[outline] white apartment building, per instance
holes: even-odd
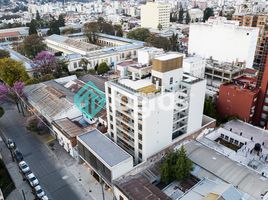
[[[209,20],[205,23],[199,23],[191,24],[190,27],[188,50],[188,53],[198,55],[205,58],[211,58],[218,61],[223,62],[245,62],[247,68],[252,68],[257,42],[259,29],[250,27],[241,27],[237,21],[227,21],[226,18],[220,17],[216,19]]]
[[[183,59],[183,72],[199,78],[205,78],[205,74],[206,60],[200,57],[196,56],[190,56]]]
[[[152,63],[152,76],[141,79],[131,79],[127,77],[122,77],[115,80],[106,82],[106,99],[108,127],[108,133],[110,138],[135,158],[136,164],[145,160],[169,145],[174,141],[180,140],[201,127],[203,112],[203,106],[205,95],[206,81],[183,73],[182,65],[183,61],[183,54],[170,53],[159,56],[154,59]]]
[[[169,27],[170,19],[170,5],[165,3],[155,2],[147,2],[146,4],[141,6],[141,26],[145,28],[150,28],[157,29],[159,24],[163,27],[161,28],[167,28]]]

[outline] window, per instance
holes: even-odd
[[[139,149],[142,150],[142,144],[139,143]]]
[[[74,62],[73,64],[74,68],[77,68],[77,62]]]
[[[140,124],[138,124],[138,129],[141,130],[142,130],[142,125]]]
[[[111,94],[111,89],[112,88],[108,87],[108,93]]]
[[[109,103],[111,103],[111,97],[107,98],[109,99]]]
[[[170,85],[173,84],[173,77],[171,77],[170,80]]]
[[[142,141],[142,135],[140,134],[138,134],[138,139]]]
[[[140,159],[142,159],[142,153],[139,152],[138,154]]]
[[[111,137],[114,138],[114,134],[115,133],[111,132]]]
[[[110,114],[110,121],[113,121],[113,118]]]

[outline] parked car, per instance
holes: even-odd
[[[30,171],[30,169],[28,165],[25,161],[21,161],[20,163],[19,161],[19,167],[24,174],[25,174]]]
[[[41,198],[46,195],[45,194],[44,190],[40,187],[42,186],[38,185],[36,187],[35,185],[34,191],[35,189],[35,193],[38,198]]]
[[[15,143],[11,140],[13,139],[8,139],[7,141],[7,145],[9,149],[14,149],[15,147]]]
[[[45,196],[41,197],[41,200],[49,200],[48,196],[47,195],[43,195]]]
[[[32,172],[28,174],[27,173],[26,177],[32,187],[34,187],[39,184],[39,181],[38,180]]]
[[[21,152],[17,149],[14,151],[14,158],[15,158],[17,162],[19,162],[23,160],[23,156]]]

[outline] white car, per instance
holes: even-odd
[[[43,200],[49,200],[49,198],[45,195],[40,199]]]
[[[24,174],[30,171],[30,169],[28,165],[25,161],[21,161],[20,163],[19,161],[19,167]]]
[[[41,197],[45,196],[45,192],[44,191],[41,187],[42,186],[39,185],[35,186],[34,190],[35,188],[35,192],[38,198],[43,198]]]
[[[8,138],[7,143],[9,149],[13,149],[15,147],[15,143],[10,139],[9,140]]]
[[[31,186],[33,187],[39,184],[39,181],[38,180],[33,173],[31,173],[27,175],[26,176]]]

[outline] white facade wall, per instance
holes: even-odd
[[[52,126],[53,131],[57,134],[57,140],[58,140],[60,145],[73,157],[75,157],[77,154],[78,153],[74,151],[76,151],[72,146],[71,141],[59,130],[53,125]]]
[[[188,119],[187,134],[191,133],[199,129],[202,125],[202,120],[204,105],[205,96],[206,86],[206,80],[202,80],[191,85],[189,97],[189,102]]]
[[[142,64],[143,65],[149,65],[151,60],[155,58],[155,56],[159,55],[164,53],[164,50],[163,49],[153,48],[155,47],[145,48],[147,47],[140,49],[137,51],[138,63]]]
[[[188,50],[188,53],[198,55],[205,58],[211,58],[224,62],[234,62],[232,61],[246,62],[246,68],[253,68],[253,63],[254,57],[258,36],[259,29],[257,28],[240,27],[234,24],[226,24],[223,22],[212,23],[214,24],[209,23],[191,24],[190,27]]]
[[[183,72],[187,73],[193,76],[200,78],[205,78],[205,69],[206,63],[205,59],[204,59],[200,57],[188,57],[183,59]]]
[[[159,24],[163,25],[162,26],[162,28],[167,28],[169,27],[170,19],[170,5],[168,4],[151,2],[147,2],[147,4],[141,6],[141,26],[145,28],[152,28],[157,29]]]
[[[162,81],[162,82],[161,86],[168,89],[174,84],[178,84],[182,79],[183,72],[182,68],[181,68],[174,70],[163,73],[153,70],[152,71],[152,76],[160,78]],[[173,78],[172,85],[170,82],[171,78]],[[173,75],[176,74],[176,76]]]

